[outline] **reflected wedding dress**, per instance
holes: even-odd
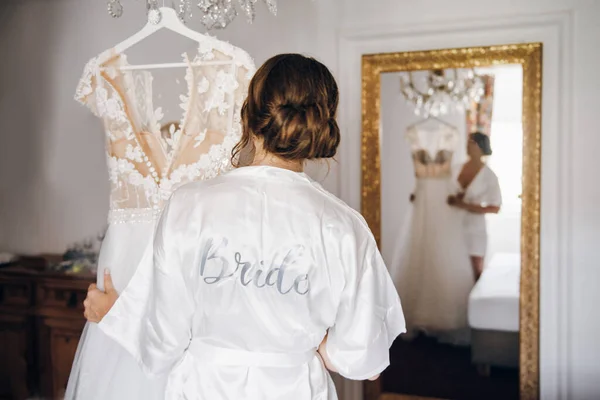
[[[437,339],[441,342],[459,345],[468,344],[467,307],[469,294],[474,284],[474,280],[463,234],[463,216],[460,210],[447,205],[448,195],[456,193],[456,185],[453,180],[451,162],[459,139],[457,131],[454,127],[432,118],[412,126],[407,130],[407,138],[411,146],[416,178],[415,198],[408,214],[390,270],[401,298],[407,325],[407,338],[411,338],[420,332]]]
[[[153,105],[152,78],[151,72],[139,70],[121,70],[127,63],[125,55],[109,50],[88,63],[76,91],[76,100],[90,108],[95,115],[103,120],[106,134],[106,145],[111,191],[110,195],[109,226],[99,255],[97,283],[102,290],[104,270],[109,267],[116,290],[121,293],[133,275],[145,252],[150,250],[156,221],[164,205],[175,189],[187,183],[212,178],[231,168],[230,155],[241,134],[240,110],[246,95],[249,82],[255,70],[253,62],[246,52],[229,44],[208,36],[199,46],[197,55],[190,59],[185,53],[187,93],[181,95],[182,117],[178,128],[166,139],[161,138],[160,127],[161,110]],[[66,398],[79,400],[164,399],[165,379],[147,378],[132,356],[100,330],[98,324],[88,323],[83,331],[67,387]]]

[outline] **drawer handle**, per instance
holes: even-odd
[[[67,307],[72,308],[77,308],[78,304],[77,292],[71,292],[69,299],[67,303]]]

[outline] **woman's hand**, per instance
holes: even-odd
[[[327,369],[332,372],[337,372],[337,370],[333,367],[325,349],[328,337],[328,333],[326,335],[319,346],[317,350],[321,357]]]
[[[449,196],[447,201],[450,206],[456,207],[464,210],[470,213],[475,214],[497,214],[501,208],[497,206],[483,206],[474,204],[464,203],[462,196]]]
[[[326,349],[325,350],[327,343],[328,335],[327,333],[317,350],[322,359],[325,366],[329,371],[334,372],[338,372],[332,364],[327,354]],[[377,380],[379,378],[380,374],[378,374],[374,376],[368,379],[368,380],[373,381]]]
[[[89,285],[87,296],[83,303],[85,308],[84,313],[85,318],[90,322],[100,322],[104,316],[108,313],[117,300],[118,296],[113,284],[109,271],[105,269],[104,280],[104,285],[105,291],[99,290],[95,284]]]
[[[463,199],[463,195],[457,194],[459,195],[454,195],[448,196],[447,201],[448,205],[459,208],[464,208],[465,203],[464,203]]]

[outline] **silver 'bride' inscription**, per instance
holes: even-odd
[[[294,277],[293,282],[285,277],[290,274],[288,268],[302,258],[304,247],[300,245],[294,246],[286,252],[280,263],[276,262],[279,257],[275,256],[269,268],[264,269],[264,261],[246,260],[240,252],[235,252],[232,258],[225,255],[228,242],[225,238],[219,245],[215,246],[212,239],[202,247],[200,259],[200,274],[206,284],[215,284],[230,278],[239,279],[240,283],[245,287],[251,284],[258,288],[275,287],[278,292],[285,295],[293,291],[300,295],[306,295],[310,290],[310,284],[308,274],[301,274]],[[209,262],[213,260],[218,262]]]

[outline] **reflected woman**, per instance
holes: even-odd
[[[475,279],[479,278],[483,270],[488,238],[486,226],[485,214],[498,214],[502,203],[502,198],[497,176],[484,162],[483,158],[492,154],[489,136],[479,132],[475,132],[469,136],[467,151],[469,159],[458,172],[457,181],[459,187],[458,194],[448,198],[448,204],[452,205],[465,211],[465,228],[466,240]]]

